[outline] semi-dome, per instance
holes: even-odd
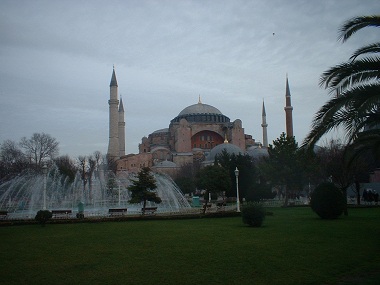
[[[248,155],[256,159],[262,158],[263,157],[267,157],[269,156],[268,151],[268,149],[260,145],[256,145],[248,148],[247,151]]]
[[[211,150],[207,158],[208,161],[214,161],[217,155],[220,155],[225,150],[228,154],[233,155],[231,154],[239,155],[239,154],[243,155],[244,153],[244,151],[236,145],[232,144],[225,142],[227,143],[220,144],[216,146],[212,149]]]
[[[219,123],[230,122],[230,119],[221,113],[221,111],[210,105],[199,102],[196,104],[194,104],[187,107],[180,112],[177,117],[176,117],[170,122],[178,122],[182,119],[186,119],[189,122],[196,122]]]

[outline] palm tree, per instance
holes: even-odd
[[[331,130],[340,127],[344,128],[348,142],[366,149],[380,146],[380,59],[377,55],[380,51],[380,41],[363,47],[356,50],[347,62],[337,65],[324,72],[321,76],[320,81],[320,86],[329,90],[329,93],[333,95],[331,99],[321,107],[314,117],[311,130],[303,142],[303,146],[313,147],[320,138]],[[380,27],[380,15],[364,16],[351,19],[344,23],[340,29],[339,39],[343,42],[347,41],[353,34],[366,27]]]

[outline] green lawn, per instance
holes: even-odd
[[[342,217],[337,220],[321,220],[308,208],[273,208],[274,216],[267,216],[262,228],[251,228],[244,225],[239,217],[225,218],[208,218],[188,220],[163,220],[68,224],[49,224],[44,227],[33,225],[4,227],[0,228],[1,241],[0,246],[1,257],[0,284],[152,284],[156,285],[177,284],[320,284],[380,284],[380,208],[360,209],[349,209],[349,217]]]

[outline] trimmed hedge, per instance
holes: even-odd
[[[256,227],[260,227],[262,224],[265,218],[266,213],[264,208],[262,204],[255,202],[249,202],[245,205],[243,205],[241,213],[243,221],[243,223],[250,225],[248,226]]]
[[[35,218],[36,222],[37,220],[43,227],[46,223],[46,222],[52,218],[52,212],[51,212],[48,210],[39,210],[36,215]]]
[[[336,219],[343,213],[345,204],[344,201],[344,197],[340,189],[332,183],[322,183],[314,190],[311,196],[311,200],[310,204],[313,211],[319,216],[323,219]]]

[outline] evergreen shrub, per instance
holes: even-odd
[[[311,200],[310,204],[313,211],[319,216],[323,219],[335,219],[339,217],[343,213],[345,204],[344,201],[344,197],[340,189],[332,183],[322,183],[314,190],[311,196]]]
[[[264,208],[262,204],[255,202],[249,202],[243,206],[241,211],[243,223],[250,225],[248,226],[256,227],[260,227],[262,224],[265,218],[266,213]]]
[[[39,210],[36,215],[35,218],[35,220],[39,222],[43,227],[47,221],[52,218],[52,212],[51,212],[48,210]]]
[[[251,202],[258,202],[262,200],[268,199],[272,199],[276,196],[276,192],[272,192],[272,189],[270,185],[266,184],[253,184],[248,190],[246,194],[246,201]]]

